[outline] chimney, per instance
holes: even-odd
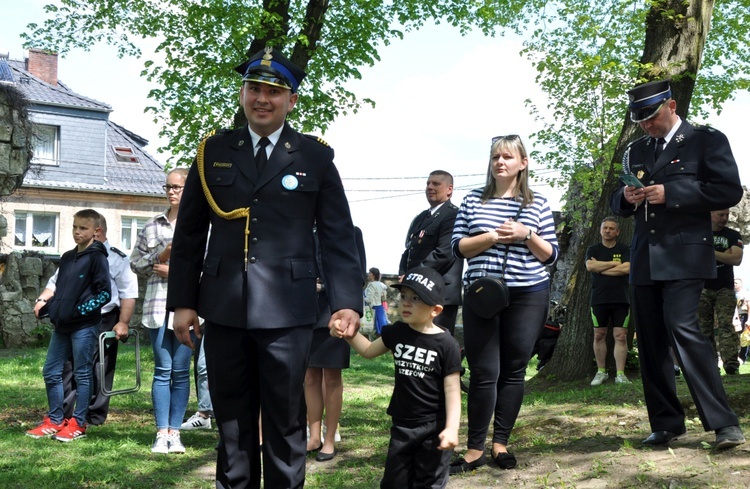
[[[58,57],[57,53],[36,49],[29,49],[29,54],[26,63],[26,69],[33,75],[51,85],[58,85]]]

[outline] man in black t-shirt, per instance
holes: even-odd
[[[729,209],[711,211],[711,216],[717,272],[717,278],[706,280],[700,299],[698,310],[699,322],[702,333],[709,339],[716,350],[718,345],[718,353],[722,360],[725,372],[729,375],[737,374],[739,370],[739,334],[735,331],[733,320],[736,304],[733,267],[741,264],[743,253],[743,242],[740,233],[732,229],[726,227],[729,215]]]
[[[592,386],[600,385],[609,378],[606,368],[606,357],[607,351],[606,336],[609,323],[613,325],[614,349],[614,356],[616,367],[616,383],[630,383],[624,372],[627,356],[627,326],[629,314],[628,278],[630,267],[630,252],[629,247],[617,242],[620,231],[618,222],[613,217],[605,217],[600,226],[601,243],[588,247],[586,255],[586,269],[592,273],[591,296],[590,304],[594,333],[593,347],[598,370],[591,383]]]

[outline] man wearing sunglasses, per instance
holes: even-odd
[[[631,246],[630,284],[632,285],[641,374],[652,433],[642,443],[648,446],[665,445],[686,432],[685,413],[677,394],[670,345],[682,368],[704,429],[716,431],[716,449],[732,448],[745,442],[736,414],[729,407],[710,342],[700,332],[697,310],[704,280],[717,277],[710,212],[731,207],[740,201],[743,193],[736,164],[726,136],[713,128],[694,126],[678,117],[669,81],[647,82],[628,91],[630,116],[648,134],[630,145],[624,157],[623,170],[637,178],[643,186],[623,185],[612,194],[611,207],[617,215],[635,217],[635,229]]]

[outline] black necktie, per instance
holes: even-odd
[[[268,161],[266,146],[270,144],[270,140],[266,137],[261,137],[258,143],[259,147],[255,156],[256,166],[258,175],[261,175]]]
[[[666,144],[666,140],[663,138],[658,138],[656,141],[654,156],[655,154],[655,162],[659,157],[663,151],[664,145]]]

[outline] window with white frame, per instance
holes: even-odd
[[[131,252],[137,240],[138,235],[143,228],[148,219],[147,218],[127,216],[123,216],[122,219],[121,236],[120,245],[124,251]]]
[[[14,246],[18,248],[31,249],[49,252],[57,252],[58,242],[59,214],[24,211],[15,211],[15,220]]]
[[[60,141],[60,132],[59,127],[48,125],[38,124],[34,126],[33,147],[34,154],[33,163],[47,165],[59,165],[60,159],[59,151]]]

